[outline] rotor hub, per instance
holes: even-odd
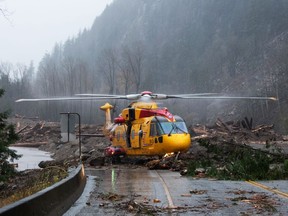
[[[141,96],[147,95],[151,96],[152,94],[152,92],[150,91],[143,91],[142,93],[141,91]]]

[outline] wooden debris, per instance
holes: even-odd
[[[158,199],[153,199],[153,202],[156,203],[160,203],[162,201]]]
[[[36,148],[42,145],[47,144],[49,143],[46,141],[44,142],[30,142],[20,143],[18,142],[10,146],[17,147],[31,147]]]
[[[193,195],[189,194],[181,194],[181,197],[191,197]]]
[[[267,141],[283,140],[282,135],[277,134],[273,129],[274,125],[258,125],[253,128],[252,122],[253,124],[253,120],[251,117],[250,121],[246,116],[243,121],[235,121],[223,122],[219,117],[214,126],[206,127],[208,126],[197,126],[190,129],[194,135],[192,139],[196,141],[200,139],[205,140],[212,140],[216,138],[219,140],[219,138],[225,140],[230,140],[234,142],[232,143],[237,143],[241,144],[246,143],[246,144],[251,143],[264,143]]]
[[[28,125],[25,126],[15,133],[17,134],[21,133],[23,131],[27,128],[28,128]]]

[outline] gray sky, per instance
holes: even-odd
[[[0,0],[0,8],[1,8],[7,11],[7,19],[0,13],[0,62],[10,62],[14,64],[18,63],[29,64],[31,60],[37,65],[46,52],[50,52],[54,46],[56,42],[64,42],[70,37],[77,36],[78,32],[85,28],[90,29],[95,18],[101,14],[108,3],[109,4],[114,0],[39,0]]]

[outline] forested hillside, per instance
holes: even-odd
[[[225,120],[252,117],[256,123],[275,123],[277,128],[286,133],[288,128],[287,110],[288,28],[288,0],[243,0],[239,1],[223,0],[115,0],[105,10],[102,15],[96,18],[92,27],[81,32],[76,36],[72,37],[62,44],[57,43],[52,51],[44,55],[39,65],[33,84],[33,97],[73,95],[79,93],[96,93],[123,94],[139,92],[143,90],[169,94],[215,92],[241,96],[275,96],[279,97],[279,102],[241,101],[173,101],[163,102],[172,112],[176,112],[187,120],[189,124],[213,122],[217,116]],[[58,103],[42,103],[38,106],[32,106],[29,115],[34,110],[36,114],[49,119],[59,118],[59,111],[77,111],[87,120],[101,122],[98,106],[104,102]],[[18,105],[14,108],[19,114],[21,108],[26,108],[27,104]],[[126,103],[118,102],[117,106],[118,110]],[[13,98],[20,96],[15,93]],[[22,110],[23,115],[28,110]]]

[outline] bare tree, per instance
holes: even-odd
[[[61,79],[58,73],[58,67],[55,62],[55,61],[52,60],[50,55],[46,54],[42,60],[39,65],[37,74],[36,79],[36,87],[38,90],[38,95],[41,96],[45,95],[46,96],[55,96],[57,95],[60,90],[61,92],[62,85],[59,83]]]
[[[142,73],[143,61],[143,48],[141,44],[140,43],[134,44],[136,45],[132,48],[126,47],[123,48],[123,56],[124,62],[126,62],[127,69],[125,70],[129,70],[129,76],[132,75],[135,88],[136,93],[137,92],[139,92],[141,84]]]
[[[107,84],[109,94],[116,94],[116,74],[118,62],[118,60],[116,55],[116,51],[112,49],[107,49],[105,50],[104,50],[99,58],[99,62],[98,67],[99,72],[104,76],[106,84]]]
[[[11,63],[5,62],[1,62],[0,65],[0,74],[5,74],[9,76],[13,69],[13,65]]]
[[[126,50],[127,49],[123,48],[122,53],[122,57],[120,62],[119,63],[119,75],[117,81],[118,84],[120,89],[122,89],[125,95],[129,93],[129,91],[133,85],[133,75],[131,72],[130,68],[129,63],[126,58],[124,58]]]
[[[1,13],[3,17],[11,24],[12,24],[12,23],[8,17],[11,13],[5,8],[2,6],[0,8],[0,15]]]
[[[63,74],[64,84],[67,96],[68,95],[72,95],[76,93],[77,80],[77,76],[76,61],[73,57],[64,57],[63,61],[62,62]]]

